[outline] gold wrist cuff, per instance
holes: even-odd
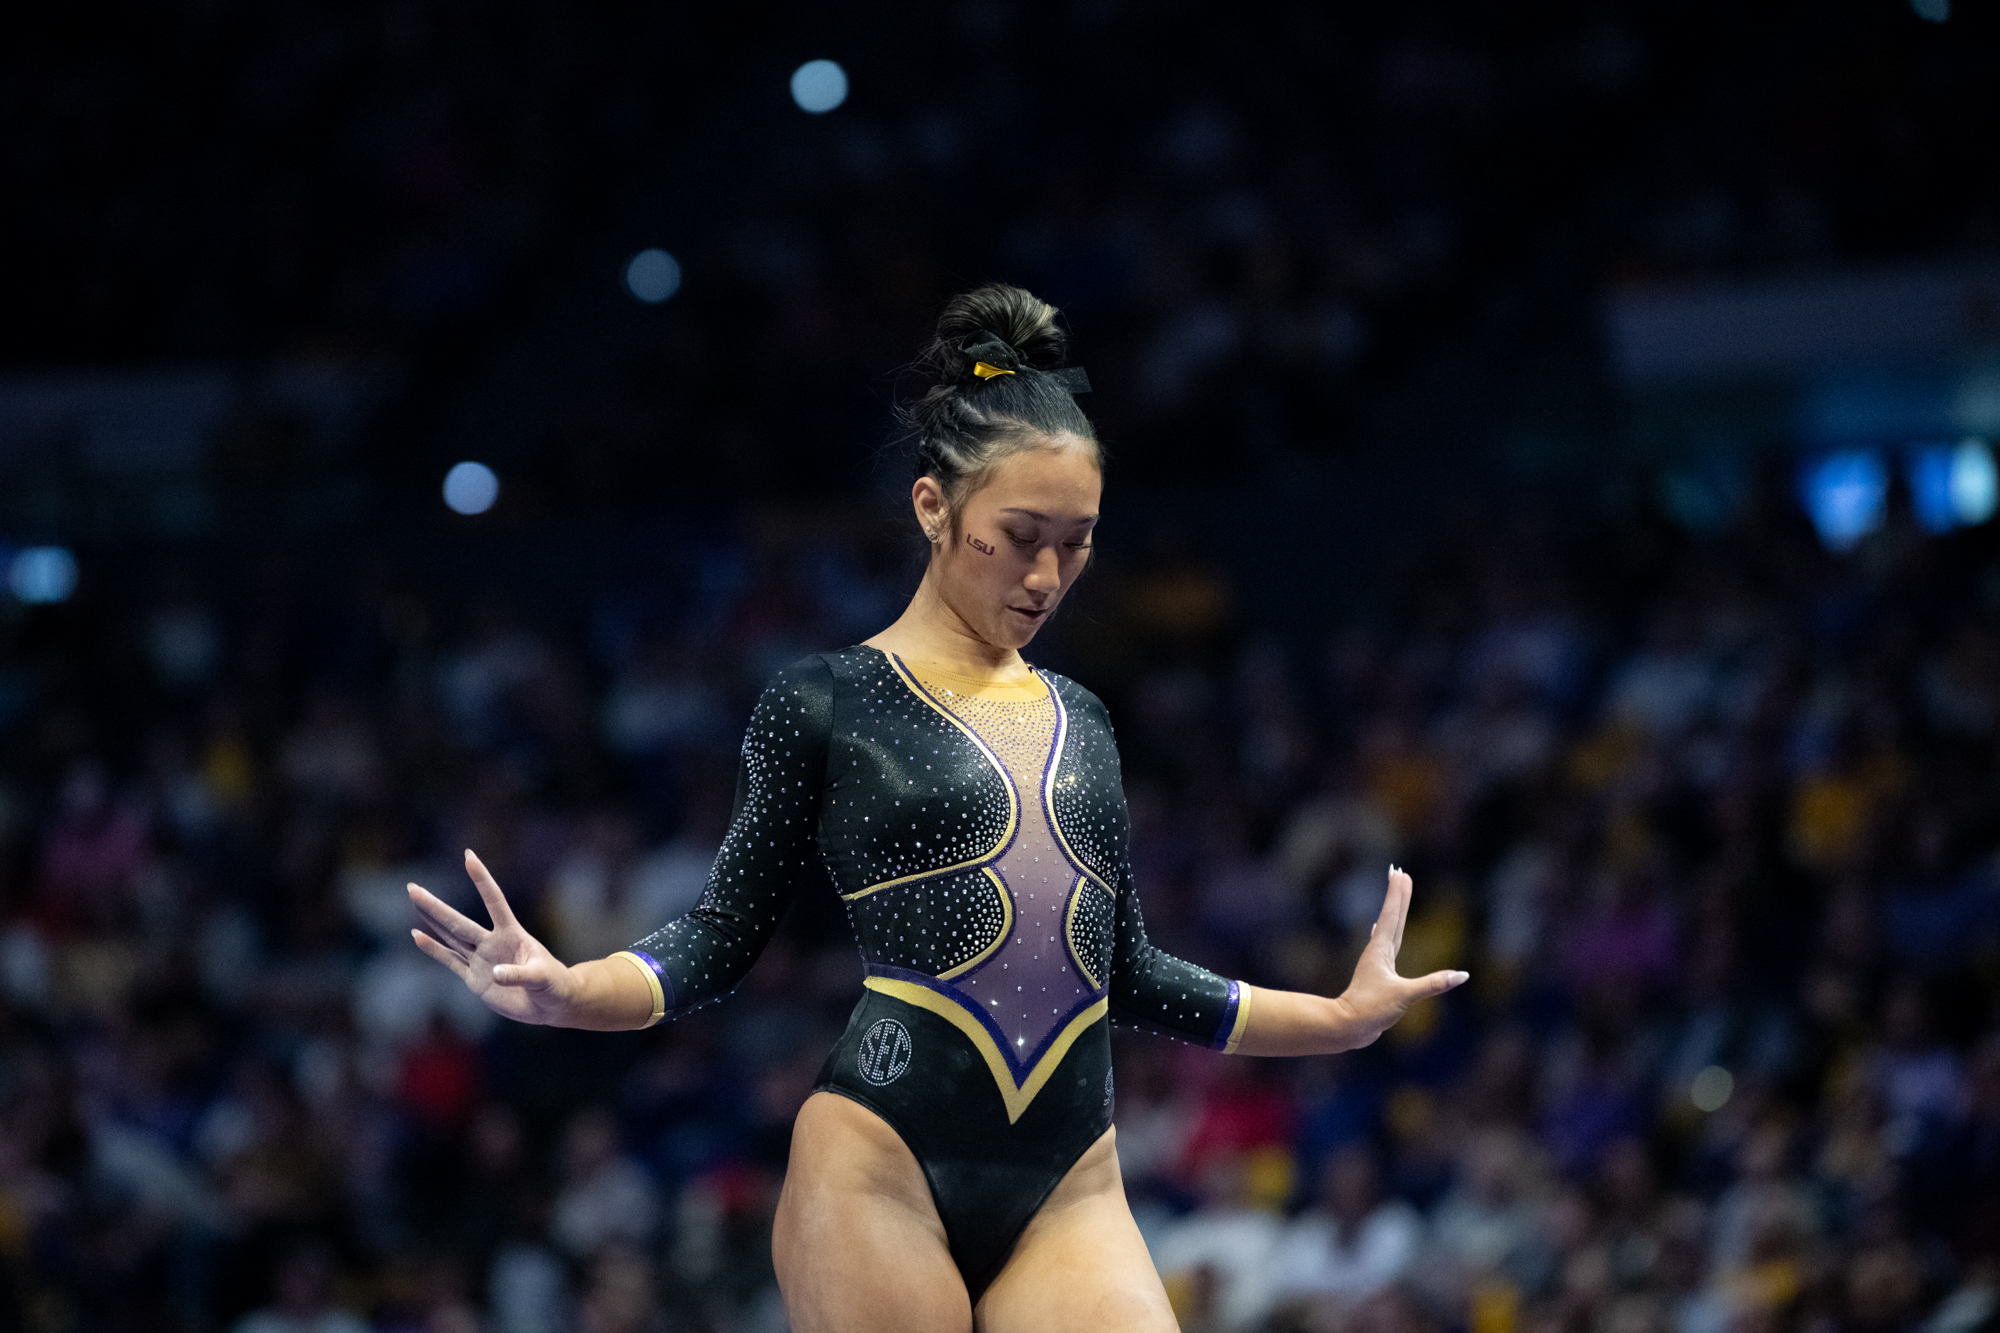
[[[619,951],[610,956],[624,959],[637,969],[645,980],[650,990],[652,1001],[652,1014],[640,1029],[648,1028],[661,1021],[666,1011],[665,995],[659,977],[647,962],[631,951]]]
[[[1223,1048],[1223,1054],[1232,1055],[1236,1053],[1248,1026],[1253,988],[1246,983],[1239,982],[1237,1008],[1231,1032]]]

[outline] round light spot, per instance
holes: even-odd
[[[1951,453],[1948,480],[1948,491],[1952,515],[1961,526],[1978,526],[1994,515],[2000,483],[1992,450],[1984,439],[1971,438],[1961,442]]]
[[[443,486],[443,497],[447,506],[455,512],[465,515],[474,515],[486,512],[496,502],[500,488],[499,478],[491,468],[482,463],[467,461],[456,464],[447,474]]]
[[[8,566],[7,583],[15,597],[26,604],[53,604],[65,601],[74,592],[79,576],[78,562],[68,549],[58,546],[27,547],[18,552]]]
[[[638,253],[627,264],[624,276],[627,288],[636,299],[649,304],[663,303],[676,293],[682,281],[681,267],[673,255],[663,249],[649,248]]]
[[[1888,474],[1881,455],[1869,450],[1848,450],[1830,454],[1808,466],[1801,479],[1803,503],[1824,544],[1831,550],[1846,551],[1881,526],[1887,508]]]
[[[1709,1066],[1700,1071],[1692,1081],[1689,1094],[1691,1102],[1703,1113],[1711,1113],[1721,1109],[1729,1100],[1733,1092],[1734,1080],[1730,1071],[1719,1066]]]
[[[833,60],[820,59],[807,62],[794,71],[790,83],[791,96],[801,109],[811,114],[823,114],[840,106],[848,96],[848,78],[843,68]]]

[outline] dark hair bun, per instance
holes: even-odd
[[[912,367],[927,383],[921,395],[901,407],[902,418],[909,431],[916,476],[936,476],[954,508],[1004,454],[1050,436],[1083,440],[1101,466],[1102,457],[1093,429],[1075,400],[1078,373],[1046,374],[1062,368],[1069,340],[1055,307],[1020,288],[996,282],[954,297],[945,307],[932,338]],[[1003,373],[974,373],[981,361]]]
[[[956,386],[976,381],[972,366],[979,358],[966,350],[996,340],[1011,350],[1019,365],[1005,368],[1055,369],[1061,365],[1069,344],[1066,332],[1058,325],[1058,309],[1021,288],[996,282],[955,297],[945,306],[932,341],[919,359],[919,364],[933,373],[941,386]]]

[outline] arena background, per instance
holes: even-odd
[[[1063,306],[1113,460],[1097,563],[1031,654],[1101,693],[1120,728],[1147,917],[1163,945],[1253,983],[1338,988],[1394,858],[1417,878],[1403,971],[1464,965],[1474,980],[1360,1055],[1233,1062],[1133,1032],[1118,1037],[1119,1143],[1133,1203],[1187,1329],[1443,1333],[1970,1333],[1993,1325],[2000,1286],[2000,587],[1992,441],[2000,421],[2000,31],[1978,0],[1646,0],[1215,7],[1127,0],[736,6],[22,1],[0,48],[0,248],[0,1328],[575,1333],[782,1329],[767,1240],[790,1120],[856,994],[860,968],[837,905],[808,885],[778,941],[731,1000],[646,1034],[595,1036],[498,1025],[407,943],[406,879],[468,897],[453,858],[470,844],[565,958],[615,949],[692,902],[727,815],[737,735],[769,670],[890,620],[919,573],[892,416],[899,375],[946,295],[997,277]]]

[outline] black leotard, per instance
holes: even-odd
[[[745,736],[734,817],[700,903],[631,950],[661,983],[660,1009],[677,1014],[725,994],[747,973],[816,856],[846,903],[866,967],[866,992],[818,1084],[871,1107],[899,1132],[925,1170],[956,1261],[975,1301],[1001,1268],[1021,1230],[1065,1172],[1111,1122],[1109,1013],[1225,1050],[1235,1047],[1249,994],[1236,983],[1161,953],[1148,942],[1131,874],[1127,816],[1114,737],[1102,702],[1067,678],[1042,671],[1028,688],[972,686],[865,646],[803,659],[780,672],[762,695]]]

